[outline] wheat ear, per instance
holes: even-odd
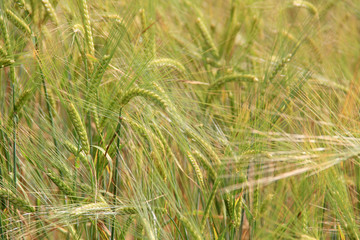
[[[199,151],[195,150],[191,152],[197,160],[198,159],[202,165],[208,172],[211,178],[214,180],[217,178],[217,174],[216,172],[209,161],[207,160],[205,156],[200,153]]]
[[[187,152],[187,156],[191,164],[194,169],[200,185],[201,187],[201,189],[205,189],[204,180],[202,173],[198,164],[196,160],[191,154],[190,152]]]
[[[87,153],[91,150],[90,149],[88,138],[87,135],[86,130],[83,124],[80,116],[75,107],[71,102],[68,106],[68,110],[69,116],[73,125],[74,125],[76,131],[80,139],[82,145],[82,149]]]
[[[77,148],[77,147],[70,142],[65,140],[64,145],[68,151],[72,153],[75,157],[79,157],[79,158],[82,163],[86,168],[89,172],[90,173],[92,172],[90,163],[89,162],[89,161],[84,153],[80,151],[80,153]]]
[[[27,23],[26,22],[15,14],[15,13],[8,9],[5,12],[8,20],[11,22],[19,29],[24,33],[30,36],[31,34],[31,30]]]
[[[30,212],[35,212],[35,209],[31,206],[30,206],[28,202],[20,198],[13,193],[6,189],[2,188],[0,188],[0,198],[5,199],[5,200],[8,199],[10,203],[11,203],[19,209]]]
[[[46,174],[55,185],[66,195],[72,197],[76,196],[76,195],[72,189],[61,179],[52,172],[50,171],[47,173]]]
[[[94,70],[91,80],[90,87],[89,91],[90,95],[93,95],[98,87],[99,87],[101,80],[110,61],[111,57],[110,55],[104,55],[99,62]]]
[[[158,171],[161,177],[164,181],[165,183],[167,178],[166,176],[166,172],[165,169],[159,159],[156,155],[155,152],[151,152],[150,156],[154,163],[155,167]]]
[[[0,47],[0,57],[2,58],[6,58],[8,54],[6,50],[1,46]]]
[[[83,24],[85,31],[85,36],[89,51],[90,54],[94,56],[95,52],[93,38],[91,26],[90,18],[88,10],[87,1],[88,0],[78,0],[80,1],[80,5],[83,22]]]
[[[25,90],[19,97],[17,101],[16,101],[12,111],[10,113],[8,117],[8,125],[7,129],[9,130],[12,126],[13,128],[13,120],[14,116],[18,114],[26,103],[27,103],[31,96],[32,91],[28,90]]]
[[[120,238],[118,239],[125,239],[126,234],[133,220],[133,216],[129,216],[129,217],[126,221],[121,230]]]
[[[242,213],[242,207],[243,209],[242,202],[242,198],[239,198],[235,203],[235,208],[234,212],[235,218],[234,222],[235,226],[239,227],[241,223]]]
[[[44,6],[46,11],[49,15],[51,20],[57,25],[59,24],[58,19],[54,9],[52,5],[49,0],[41,0]]]
[[[158,95],[148,90],[143,89],[139,88],[135,88],[126,92],[121,99],[120,104],[123,108],[132,98],[139,96],[152,101],[158,105],[162,108],[165,109],[167,108],[167,104],[165,100]]]
[[[10,65],[14,64],[15,61],[11,59],[0,59],[0,68],[5,68],[3,67],[12,66]]]
[[[158,58],[160,59],[156,59],[152,60],[149,64],[149,67],[169,67],[175,69],[180,72],[185,73],[186,71],[184,65],[177,61],[169,58]]]
[[[231,75],[225,76],[220,78],[209,86],[209,90],[216,90],[220,88],[227,83],[232,82],[258,82],[258,78],[256,76],[249,74],[233,74]]]
[[[183,224],[186,229],[188,230],[192,237],[192,239],[198,240],[202,240],[201,234],[197,228],[184,216],[182,214],[179,219]]]
[[[4,39],[6,51],[7,49],[8,53],[10,53],[12,48],[9,35],[8,33],[4,19],[2,15],[0,15],[0,27],[1,33]]]
[[[288,54],[287,57],[283,58],[275,67],[271,74],[270,73],[269,81],[272,81],[276,76],[285,66],[288,62],[290,62],[293,56],[292,54]]]
[[[200,30],[201,35],[203,36],[204,40],[207,45],[211,50],[214,53],[215,57],[218,57],[218,50],[208,30],[205,25],[201,19],[202,18],[198,18],[196,21],[196,25],[197,25],[199,30]]]
[[[233,196],[228,193],[228,192],[224,194],[224,201],[225,205],[228,215],[230,218],[231,224],[233,225],[235,220],[234,211],[234,205]]]
[[[210,159],[216,164],[220,165],[221,163],[221,161],[215,151],[214,151],[212,146],[206,142],[197,134],[192,132],[193,131],[187,130],[187,134],[195,140],[204,150]]]
[[[307,1],[301,0],[294,0],[293,2],[293,6],[298,7],[304,8],[309,11],[308,12],[312,14],[312,15],[319,16],[318,9],[311,3]]]

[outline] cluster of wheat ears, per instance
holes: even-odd
[[[220,0],[128,0],[2,0],[0,4],[0,239],[181,239],[360,239],[360,165],[359,97],[360,35],[360,1],[348,0]]]

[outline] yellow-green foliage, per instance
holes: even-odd
[[[359,126],[360,1],[248,0],[197,1],[191,0],[154,1],[150,0],[112,1],[104,0],[0,0],[0,172],[0,238],[9,239],[227,239],[359,239],[360,149]]]

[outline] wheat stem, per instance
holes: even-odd
[[[205,227],[207,218],[208,218],[210,213],[211,207],[213,203],[217,190],[219,186],[220,181],[218,179],[214,184],[212,190],[212,191],[208,199],[208,201],[204,211],[203,217],[201,223],[201,232],[204,232]]]

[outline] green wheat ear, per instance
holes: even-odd
[[[90,150],[90,148],[86,130],[83,124],[80,116],[75,107],[72,103],[70,103],[67,108],[71,121],[74,126],[77,133],[80,139],[82,146],[82,148],[87,154]]]
[[[258,78],[256,76],[249,74],[232,74],[220,78],[211,84],[208,89],[208,93],[206,97],[206,102],[209,103],[213,100],[213,96],[210,96],[211,92],[213,92],[219,89],[225,85],[227,83],[234,82],[238,83],[247,82],[258,82]]]
[[[220,88],[226,84],[226,83],[233,82],[257,82],[259,81],[257,77],[253,75],[249,74],[231,74],[233,75],[228,75],[220,78],[210,85],[208,89],[211,90],[216,90]]]
[[[192,239],[199,240],[203,240],[203,239],[199,230],[183,215],[180,215],[179,219],[183,224],[184,226],[189,232],[192,237]]]
[[[199,166],[196,160],[191,154],[190,152],[187,152],[187,156],[191,164],[194,169],[199,183],[202,190],[206,189],[205,188],[204,180],[203,175]]]
[[[91,27],[91,23],[89,13],[88,11],[87,0],[79,0],[80,2],[80,7],[83,21],[83,25],[85,30],[85,36],[87,44],[89,51],[90,54],[94,56],[95,52],[94,44],[93,39],[92,31]]]
[[[293,6],[298,7],[300,7],[305,9],[311,14],[317,16],[319,16],[319,13],[317,8],[311,3],[307,1],[301,0],[294,0],[293,2]]]
[[[2,33],[0,33],[3,37],[4,38],[5,46],[6,49],[9,53],[12,49],[12,48],[9,35],[8,33],[4,19],[2,15],[0,15],[0,32]]]
[[[30,206],[28,202],[20,198],[14,194],[10,191],[6,189],[2,188],[0,188],[0,198],[7,200],[19,209],[30,212],[35,212],[35,209],[31,206]]]
[[[201,165],[205,168],[212,179],[215,180],[217,178],[217,174],[216,172],[209,161],[207,160],[205,156],[202,155],[199,151],[195,150],[193,151],[192,152],[193,156],[200,161]]]
[[[185,73],[186,71],[184,65],[177,61],[169,58],[158,58],[160,59],[156,59],[152,60],[149,64],[149,67],[169,67],[175,69],[180,72]]]
[[[216,47],[214,42],[209,32],[204,23],[201,19],[202,18],[198,18],[196,21],[196,24],[202,36],[203,37],[206,44],[210,49],[212,51],[216,58],[218,58],[219,55],[217,47]]]
[[[0,58],[6,58],[7,56],[7,52],[1,45],[0,47]]]
[[[49,0],[41,0],[44,6],[46,11],[49,15],[51,20],[57,25],[59,24],[57,16],[53,7]]]
[[[95,94],[96,90],[99,86],[101,82],[101,80],[109,63],[111,59],[111,56],[109,55],[104,55],[98,63],[92,74],[90,86],[89,91],[89,95],[91,96]]]
[[[46,174],[55,185],[66,195],[72,197],[76,196],[75,192],[59,177],[55,175],[52,171],[48,171]]]
[[[10,113],[8,117],[8,123],[7,130],[9,130],[12,126],[13,128],[13,121],[14,115],[19,113],[25,105],[30,99],[32,95],[32,91],[30,90],[25,90],[19,97],[17,101],[15,103],[14,107]]]
[[[284,58],[277,64],[276,65],[274,69],[271,73],[268,79],[270,80],[268,81],[272,81],[280,71],[284,68],[286,64],[290,62],[293,57],[293,55],[291,54],[289,54]]]
[[[89,161],[85,154],[81,151],[79,152],[77,147],[70,142],[69,141],[65,141],[64,144],[65,148],[76,157],[79,157],[79,159],[84,166],[85,166],[89,173],[91,173],[92,172],[91,165],[89,162]]]
[[[14,1],[17,6],[22,9],[25,7],[25,0],[16,0]]]
[[[167,109],[167,104],[165,100],[163,98],[156,94],[148,90],[143,89],[139,88],[134,88],[125,93],[121,99],[120,103],[121,107],[124,107],[129,101],[135,97],[140,96],[144,98],[153,102],[159,106],[163,109]]]
[[[12,23],[25,34],[30,36],[31,34],[31,30],[27,23],[26,22],[15,14],[15,13],[8,9],[5,11],[7,19]]]
[[[0,68],[4,68],[5,67],[10,66],[15,63],[15,61],[11,59],[0,59]]]
[[[233,196],[229,193],[227,191],[224,195],[224,201],[226,209],[227,212],[231,222],[233,225],[235,222],[234,205],[234,201]]]

